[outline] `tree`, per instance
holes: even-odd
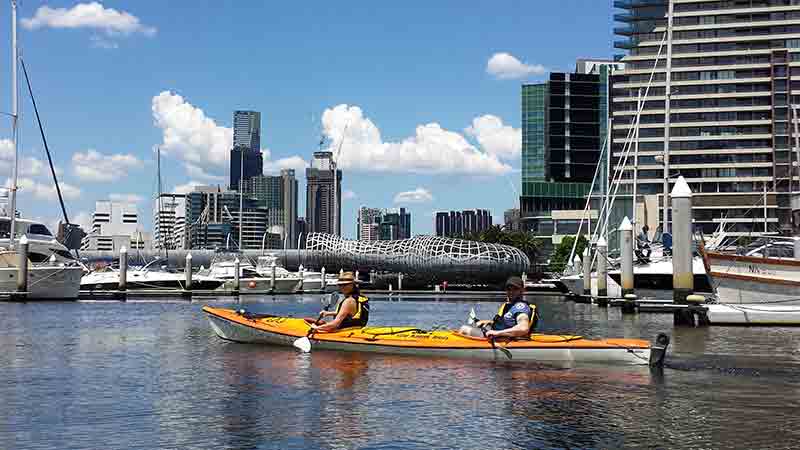
[[[555,249],[551,257],[550,264],[550,270],[554,272],[562,272],[568,263],[575,240],[574,236],[568,236],[563,238],[560,244]],[[584,235],[579,235],[578,242],[575,251],[575,255],[582,255],[584,250],[587,246],[588,242]]]

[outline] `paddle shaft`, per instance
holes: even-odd
[[[513,356],[509,350],[503,347],[498,347],[496,344],[494,337],[487,337],[490,343],[492,348],[495,350],[500,350],[508,359],[512,359],[514,357]],[[487,325],[483,325],[481,329],[485,337],[486,337],[487,332],[486,327],[487,329]]]

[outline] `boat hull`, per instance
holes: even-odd
[[[711,275],[717,291],[717,296],[720,303],[745,304],[776,303],[792,305],[800,305],[800,261],[788,259],[753,257],[722,254],[709,252],[708,257],[711,268]]]
[[[485,339],[463,336],[453,331],[426,331],[408,327],[368,327],[364,328],[352,328],[333,333],[317,333],[311,337],[315,349],[423,356],[428,356],[486,360],[507,360],[507,356],[500,350],[493,348],[490,342]],[[548,363],[593,364],[648,365],[650,356],[650,345],[647,341],[635,339],[588,340],[578,336],[536,335],[530,339],[495,343],[504,347],[512,354],[514,361]],[[232,310],[213,308],[206,306],[204,310],[215,333],[221,338],[235,342],[291,346],[296,339],[307,335],[310,325],[303,319],[280,317],[249,318]]]
[[[738,325],[761,326],[769,325],[778,326],[795,326],[800,325],[800,306],[782,305],[752,304],[748,305],[744,304],[737,305],[731,304],[714,304],[707,305],[708,311],[707,311],[709,322],[713,325]]]
[[[28,271],[28,293],[26,300],[30,301],[45,300],[78,300],[80,288],[80,281],[85,271],[81,267],[31,266]],[[0,292],[13,292],[17,290],[18,268],[0,268]]]

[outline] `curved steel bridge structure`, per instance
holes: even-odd
[[[282,266],[290,270],[297,270],[300,265],[309,268],[319,269],[323,267],[330,273],[341,270],[359,270],[363,275],[371,271],[379,272],[402,273],[414,278],[434,280],[500,282],[510,275],[520,275],[529,269],[530,261],[524,253],[515,247],[458,239],[429,236],[420,236],[409,239],[389,241],[368,241],[346,240],[337,236],[320,233],[310,233],[306,240],[306,249],[268,250],[245,250],[240,253],[242,258],[249,258],[255,261],[257,257],[266,254],[275,255]],[[167,256],[167,264],[174,267],[183,267],[187,253],[192,253],[193,266],[209,265],[218,253],[213,250],[196,250],[170,250]],[[129,265],[143,265],[152,260],[166,257],[164,251],[152,250],[148,251],[129,251]],[[84,251],[80,253],[83,260],[116,260],[119,255],[115,252]]]
[[[409,239],[386,241],[370,241],[344,240],[337,236],[320,233],[310,233],[306,241],[306,250],[312,255],[316,265],[328,267],[353,267],[363,271],[368,270],[399,272],[419,278],[443,278],[471,280],[496,280],[512,275],[519,275],[527,271],[530,265],[528,257],[520,250],[510,246],[458,239],[429,236],[420,236]]]

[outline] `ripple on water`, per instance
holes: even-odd
[[[215,337],[201,311],[202,302],[0,304],[0,417],[0,448],[149,448],[322,448],[401,449],[432,448],[792,448],[800,437],[800,380],[800,332],[796,329],[721,328],[673,330],[670,316],[654,315],[623,316],[617,311],[537,297],[543,331],[596,337],[615,336],[652,338],[660,331],[673,336],[668,366],[659,377],[642,368],[587,367],[568,369],[504,362],[486,362],[317,351],[303,355],[292,349],[225,342]],[[471,306],[482,316],[493,315],[498,305],[467,302],[377,302],[373,305],[372,324],[412,324],[427,328],[460,326]],[[318,299],[310,295],[299,300],[281,297],[248,300],[248,309],[298,316],[314,315],[319,309]],[[227,300],[208,300],[220,306]]]

